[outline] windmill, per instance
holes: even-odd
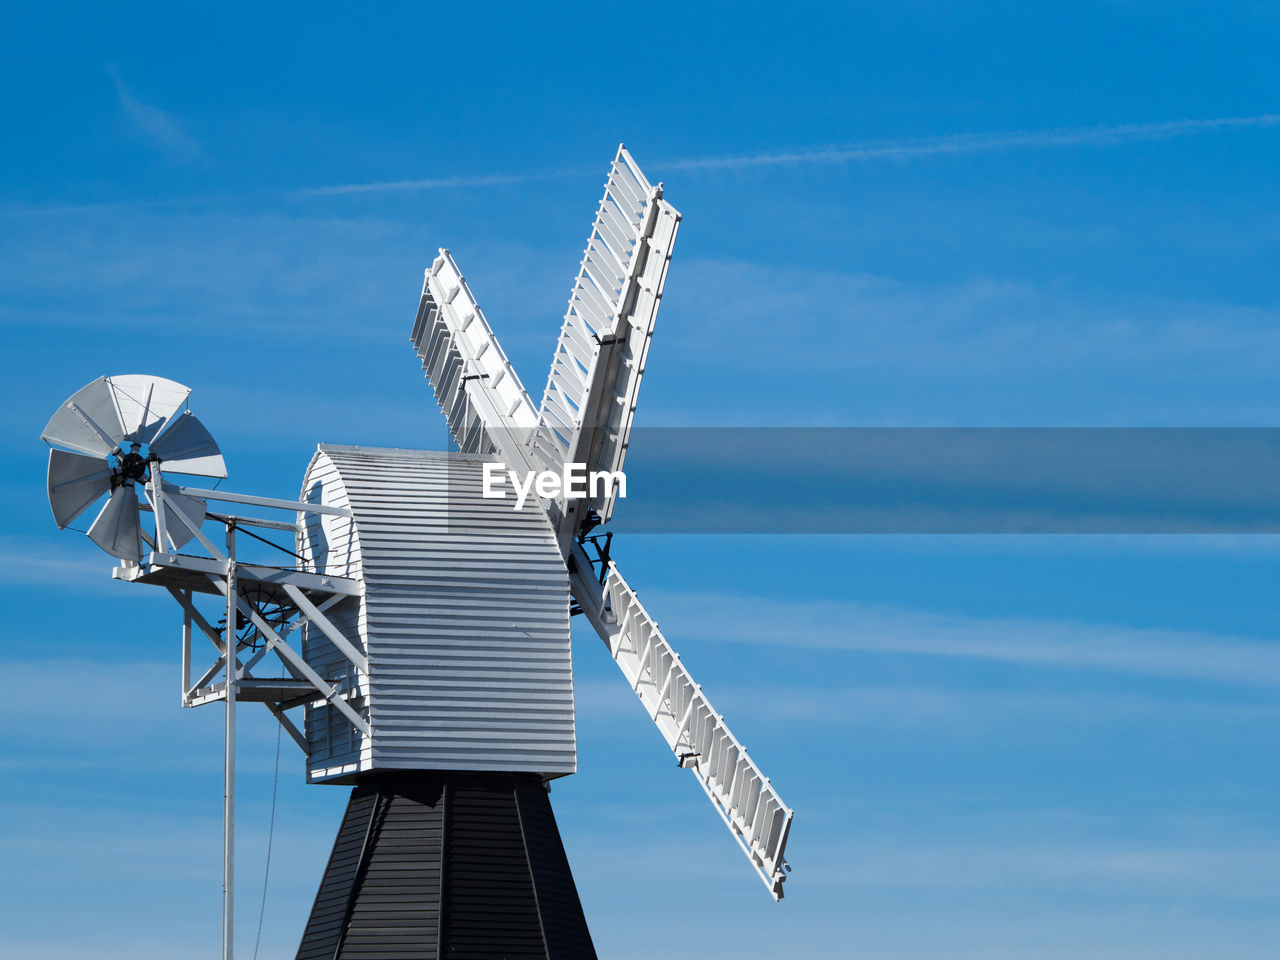
[[[262,702],[304,751],[309,782],[355,785],[298,951],[298,958],[591,957],[595,955],[547,794],[551,780],[577,772],[569,618],[580,613],[591,624],[681,767],[691,772],[774,899],[782,898],[791,812],[713,708],[619,570],[607,525],[620,492],[614,483],[542,493],[518,503],[485,495],[495,463],[514,477],[561,473],[571,464],[609,479],[622,472],[639,390],[680,216],[619,146],[573,287],[540,407],[534,407],[449,251],[442,248],[425,276],[411,338],[458,449],[450,453],[321,444],[308,467],[298,501],[171,484],[164,472],[226,476],[216,445],[190,413],[174,416],[189,391],[161,378],[109,376],[77,392],[51,421],[50,500],[60,528],[109,493],[89,536],[121,562],[114,577],[166,587],[183,609],[182,684],[184,707],[222,701],[226,709],[223,955],[232,956],[235,703]],[[193,680],[193,640],[203,633],[216,649],[213,664]],[[289,555],[271,562],[247,559],[244,535]],[[210,500],[235,504],[241,513],[208,512]],[[143,510],[154,515],[154,535],[140,530]],[[222,525],[221,546],[201,528]],[[137,441],[136,461],[120,446]],[[144,484],[145,505],[131,490]]]

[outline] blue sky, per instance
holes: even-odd
[[[56,531],[44,505],[42,426],[61,399],[101,373],[152,372],[193,386],[193,406],[225,448],[235,490],[291,497],[317,441],[442,447],[444,427],[407,341],[423,270],[439,245],[450,247],[531,394],[538,395],[608,160],[623,139],[684,216],[637,418],[643,426],[1277,426],[1280,89],[1273,62],[1280,16],[1263,4],[1059,3],[436,8],[80,7],[5,12],[0,38],[0,318],[6,339],[1,426],[13,468],[0,482],[7,573],[0,922],[7,954],[46,960],[217,955],[220,829],[220,711],[177,707],[178,612],[166,596],[109,580],[110,561],[80,535]],[[857,537],[632,535],[615,554],[693,673],[796,812],[787,901],[772,904],[691,779],[676,768],[593,636],[576,644],[581,773],[556,784],[553,800],[601,956],[1118,957],[1273,957],[1280,903],[1276,752],[1280,663],[1274,593],[1280,550],[1266,537]],[[300,758],[286,739],[261,957],[292,956],[344,802],[345,789],[303,785]],[[246,712],[242,755],[240,950],[252,954],[274,762],[272,726]]]

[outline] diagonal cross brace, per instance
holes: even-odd
[[[169,507],[170,511],[177,516],[179,520],[195,537],[214,558],[221,560],[227,560],[226,554],[210,541],[193,521],[188,518],[182,510],[176,508],[161,486],[157,492],[160,500]]]
[[[283,589],[296,605],[325,635],[334,645],[363,675],[367,676],[369,672],[368,660],[342,633],[328,618],[296,585],[285,583]]]
[[[288,624],[280,635],[282,640],[287,642],[290,635],[310,621],[307,615],[303,614]],[[273,645],[265,644],[245,663],[244,670],[249,671],[273,649]],[[322,612],[344,597],[339,594],[334,594],[316,608]],[[286,666],[297,679],[297,675],[287,663]]]
[[[242,597],[236,597],[236,608],[248,617],[257,629],[268,639],[268,643],[286,665],[301,678],[308,680],[322,696],[342,713],[349,721],[367,737],[372,737],[371,727],[344,699],[337,695],[336,687],[328,683],[288,645],[271,626]],[[228,593],[227,585],[214,575],[208,575],[211,581],[225,597]]]
[[[286,714],[284,710],[272,703],[263,703],[266,707],[278,721],[299,747],[306,753],[309,749],[306,739]]]
[[[210,640],[215,646],[219,653],[218,659],[190,689],[184,691],[184,703],[190,692],[204,686],[226,664],[226,646],[220,634],[181,592],[172,587],[167,587],[168,591],[181,606],[190,618]],[[246,675],[253,662],[242,664],[236,656],[236,672],[240,675]],[[244,647],[237,644],[237,654]]]
[[[220,634],[194,606],[187,597],[174,587],[167,587],[169,592],[202,631],[208,636],[220,653],[225,655],[225,646]]]

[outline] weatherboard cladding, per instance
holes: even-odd
[[[497,957],[590,960],[596,956],[544,784],[538,776],[393,771],[366,777],[353,791],[297,954],[298,960],[490,960]]]
[[[372,743],[357,734],[347,741],[335,729],[349,726],[332,707],[309,710],[307,735],[312,744],[311,779],[328,779],[373,769],[523,771],[558,777],[576,770],[576,751],[568,612],[568,577],[549,522],[536,502],[515,511],[512,501],[481,497],[484,458],[439,452],[321,446],[308,471],[302,497],[351,508],[353,518],[325,517],[309,525],[300,551],[327,571],[364,580],[365,597],[336,606],[333,620],[368,653],[369,667],[365,713],[373,731]],[[356,682],[348,663],[317,629],[308,629],[304,642],[308,661],[322,666],[326,679]]]
[[[305,732],[308,743],[308,776],[313,780],[355,771],[367,766],[368,746],[341,713],[331,706],[305,708]],[[359,541],[349,520],[341,517],[307,513],[304,517],[304,535],[299,538],[299,550],[316,572],[359,579],[361,566]],[[355,671],[344,655],[319,630],[303,629],[303,656],[327,681],[344,683],[350,689],[355,687]],[[346,508],[351,505],[333,462],[316,455],[308,471],[302,497],[304,501]],[[345,636],[353,639],[365,637],[365,605],[359,597],[349,597],[326,611],[326,616]],[[363,696],[352,704],[368,720],[367,690],[357,689]]]

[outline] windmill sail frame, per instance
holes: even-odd
[[[681,767],[691,770],[715,808],[775,899],[783,898],[783,884],[789,869],[783,856],[794,812],[786,805],[711,704],[613,561],[606,562],[604,584],[600,583],[585,552],[577,546],[573,595],[599,634],[627,682],[666,741]]]
[[[442,291],[428,290],[440,260],[429,273],[412,338],[460,449],[496,455],[512,470],[559,470],[568,463],[584,464],[587,470],[619,470],[624,462],[639,389],[681,214],[663,199],[663,185],[651,186],[623,144],[618,147],[566,312],[533,437],[525,447],[511,438],[521,436],[529,407],[499,396],[498,389],[516,382],[494,336],[463,282]],[[571,576],[572,594],[682,765],[691,771],[776,901],[781,898],[789,867],[784,856],[793,814],[707,701],[632,590],[611,562],[597,579],[581,542],[593,524],[609,521],[617,492],[611,486],[600,496],[572,499],[562,494],[543,501]],[[507,365],[483,368],[477,359],[489,351]],[[462,317],[439,302],[462,301]],[[478,330],[468,345],[463,331]]]
[[[624,145],[619,145],[569,300],[538,415],[538,428],[532,442],[534,456],[544,469],[558,470],[566,463],[584,463],[588,471],[615,472],[623,468],[636,402],[681,215],[663,197],[663,185],[651,186]],[[600,494],[578,502],[559,498],[555,504],[563,545],[577,533],[583,517],[592,510],[607,524],[618,493],[612,485]]]

